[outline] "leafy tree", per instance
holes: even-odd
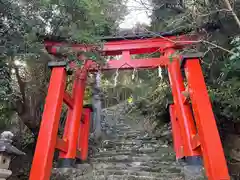
[[[1,86],[0,93],[0,128],[4,128],[9,124],[9,120],[10,116],[12,113],[10,109],[9,108],[9,101],[12,91],[10,84],[10,73],[8,68],[4,62],[0,62],[0,70],[1,68],[0,77],[1,75],[0,84],[0,88]]]
[[[47,88],[48,81],[50,73],[47,67],[47,62],[54,59],[45,51],[42,43],[35,34],[48,34],[56,36],[63,36],[67,39],[90,43],[96,42],[97,36],[108,35],[117,28],[122,16],[125,12],[124,1],[113,2],[109,0],[83,0],[79,1],[71,0],[63,0],[59,1],[51,0],[32,1],[26,0],[20,1],[0,0],[0,24],[1,28],[0,33],[1,37],[0,40],[1,44],[0,48],[1,56],[1,77],[6,77],[1,82],[1,112],[1,118],[11,120],[9,111],[16,112],[23,123],[35,134],[37,134]],[[12,98],[7,98],[6,93]]]
[[[212,96],[212,98],[217,108],[215,108],[218,116],[221,121],[226,120],[234,122],[239,122],[240,120],[240,111],[239,113],[240,103],[239,99],[240,93],[240,61],[239,57],[240,53],[240,40],[239,36],[238,36],[233,39],[231,43],[233,46],[232,52],[234,52],[234,54],[230,55],[230,57],[224,61],[223,61],[220,75],[219,76],[216,81],[217,86],[213,89]]]

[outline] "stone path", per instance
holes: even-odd
[[[118,112],[115,108],[106,110],[107,117],[101,122],[104,133],[104,139],[99,147],[92,156],[90,156],[88,164],[79,164],[76,169],[62,169],[61,171],[55,172],[55,178],[59,180],[63,179],[84,180],[161,180],[180,180],[184,179],[182,168],[179,164],[176,163],[174,154],[172,148],[156,138],[147,134],[143,129],[137,129],[129,125],[125,118],[123,109],[118,108]]]

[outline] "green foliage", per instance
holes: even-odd
[[[169,84],[166,82],[162,81],[157,85],[153,86],[152,91],[149,87],[148,89],[148,93],[144,96],[146,97],[140,99],[135,103],[136,107],[135,111],[139,111],[143,116],[144,114],[145,119],[148,119],[150,123],[154,123],[155,125],[155,130],[162,127],[164,124],[169,122],[170,121],[168,109],[168,104],[172,102],[172,98],[171,91],[169,91]]]
[[[70,41],[76,41],[81,43],[94,44],[99,44],[98,37],[111,34],[116,29],[126,10],[123,0],[115,2],[108,0],[62,0],[58,1],[54,0],[44,0],[36,1],[24,0],[20,2],[7,0],[0,0],[0,54],[1,62],[0,60],[1,79],[3,74],[3,78],[0,83],[0,92],[1,104],[0,108],[1,119],[8,120],[12,110],[16,111],[19,116],[27,119],[22,119],[23,123],[33,126],[38,126],[41,116],[39,112],[44,102],[49,74],[45,69],[45,65],[49,58],[43,50],[44,46],[36,34],[48,34],[63,37]],[[87,58],[91,58],[96,61],[103,62],[96,50],[91,52],[84,52]],[[79,52],[75,53],[69,52],[68,57],[68,61],[75,61]],[[13,67],[19,71],[19,78],[14,73],[10,78],[9,73]],[[25,64],[25,67],[15,66],[13,62],[17,59]],[[33,110],[34,105],[29,106],[30,102],[36,106],[37,110]],[[30,80],[24,80],[28,76]],[[11,98],[7,97],[11,94]],[[82,64],[78,64],[80,67]]]
[[[96,41],[95,35],[99,36],[108,35],[114,30],[115,30],[118,24],[116,23],[121,17],[125,11],[124,6],[121,1],[114,3],[110,1],[106,0],[83,0],[79,1],[71,0],[63,0],[59,1],[53,0],[46,1],[42,1],[41,5],[46,11],[41,11],[41,16],[45,18],[51,29],[54,35],[66,37],[70,39],[80,41],[86,43],[91,43]],[[116,10],[119,12],[118,16],[113,17],[111,11],[113,11]]]
[[[2,59],[0,62],[0,77],[1,75],[0,84],[0,129],[2,129],[4,128],[10,123],[12,111],[9,109],[10,103],[9,105],[9,101],[11,97],[12,90],[10,84],[10,74],[9,69],[5,62]]]
[[[235,54],[232,54],[229,58],[224,61],[224,65],[221,69],[220,77],[216,80],[218,85],[215,89],[211,89],[211,96],[214,103],[215,103],[217,108],[215,108],[220,118],[231,121],[236,122],[240,121],[240,114],[239,110],[240,106],[240,69],[240,38],[236,36],[231,43],[233,47],[232,50]]]

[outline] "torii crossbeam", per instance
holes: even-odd
[[[169,106],[171,118],[174,147],[177,159],[185,158],[186,162],[190,164],[196,163],[199,159],[203,159],[206,174],[209,180],[230,180],[222,146],[212,108],[205,83],[200,64],[200,58],[197,54],[185,55],[176,55],[176,50],[182,49],[191,44],[191,40],[184,35],[175,36],[173,35],[161,36],[160,37],[130,38],[113,38],[104,43],[103,47],[100,52],[102,56],[110,56],[121,55],[121,60],[109,60],[104,67],[99,67],[93,60],[86,60],[84,65],[74,74],[75,78],[73,85],[73,92],[70,94],[65,91],[66,81],[68,75],[65,67],[66,63],[51,63],[52,73],[50,81],[43,114],[36,148],[29,180],[49,180],[53,163],[53,157],[56,149],[60,150],[59,161],[60,167],[73,167],[76,159],[83,161],[87,160],[89,128],[91,107],[83,107],[83,100],[87,77],[87,73],[92,71],[117,69],[121,70],[125,69],[142,68],[153,68],[162,67],[167,68],[173,97],[174,103]],[[57,53],[57,48],[61,46],[68,46],[73,49],[87,51],[94,46],[89,46],[46,38],[44,42],[48,52],[54,55]],[[63,102],[68,106],[67,119],[62,140],[58,136],[58,128],[61,110]],[[139,54],[153,53],[158,51],[161,55],[157,58],[132,59],[130,55]],[[186,90],[189,94],[189,98],[183,95]],[[188,83],[188,87],[185,87],[184,82]],[[183,69],[185,73],[184,77],[182,73]]]

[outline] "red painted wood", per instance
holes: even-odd
[[[187,61],[186,60],[185,69],[186,75],[188,83],[190,95],[191,100],[194,114],[198,130],[199,139],[201,144],[201,149],[202,149],[205,167],[207,174],[209,180],[228,180],[230,179],[223,150],[215,119],[205,83],[200,64],[198,59],[192,59]]]
[[[84,111],[84,115],[81,127],[79,139],[78,143],[79,145],[79,149],[81,149],[81,160],[83,161],[87,160],[88,154],[88,147],[89,133],[90,123],[90,119],[91,109],[87,108],[85,108]]]
[[[76,75],[75,79],[76,83],[74,87],[75,88],[73,97],[74,101],[73,108],[71,114],[71,119],[68,123],[68,131],[67,135],[68,143],[68,149],[67,153],[63,155],[62,153],[61,158],[71,159],[75,159],[76,158],[77,146],[78,138],[80,127],[80,121],[82,116],[83,110],[83,105],[84,93],[86,84],[87,72],[88,63],[86,63],[82,68],[82,69],[77,72]]]
[[[56,149],[58,149],[63,152],[67,152],[68,146],[68,142],[62,139],[58,138],[57,137]]]
[[[73,107],[73,100],[71,96],[70,96],[68,92],[65,92],[64,95],[64,100],[63,98],[64,102],[68,105],[68,107],[72,109]]]
[[[120,41],[108,42],[104,43],[102,49],[101,47],[100,52],[102,52],[104,56],[108,56],[121,55],[123,51],[129,51],[131,55],[132,54],[137,54],[152,53],[157,52],[161,50],[169,48],[173,48],[177,49],[187,45],[192,44],[192,42],[187,37],[183,35],[184,36],[176,36],[168,37],[160,38],[162,37],[157,38],[153,38],[134,40],[124,40]],[[88,51],[96,48],[96,46],[88,45],[76,44],[72,44],[61,42],[59,42],[49,41],[48,40],[44,42],[46,47],[51,51],[49,52],[55,54],[57,51],[57,47],[62,46],[69,47],[73,49],[73,50],[82,51]]]
[[[193,150],[194,149],[198,148],[198,146],[199,148],[201,144],[199,140],[199,136],[197,133],[196,135],[192,137],[192,141],[191,142]]]
[[[57,139],[57,135],[59,122],[63,99],[64,92],[66,80],[66,73],[64,67],[56,67],[53,68],[47,95],[43,114],[37,143],[29,179],[32,180],[49,180],[51,172],[53,160],[54,152],[56,145]]]
[[[75,99],[71,98],[72,102],[72,108],[68,108],[67,117],[64,128],[63,140],[68,141],[68,137],[70,136],[67,134],[72,132],[69,129],[70,123],[71,125],[72,117],[72,113],[74,106],[74,100]],[[72,97],[76,96],[75,95],[76,89],[76,84],[77,80],[76,77],[73,83],[72,93]],[[67,151],[60,151],[59,154],[59,158],[63,158],[66,154]]]
[[[180,67],[180,63],[179,60],[172,60],[169,64],[168,69],[169,74],[170,84],[172,91],[176,113],[177,116],[179,121],[181,135],[182,137],[184,148],[184,155],[187,156],[193,156],[200,155],[201,153],[199,149],[192,150],[191,143],[192,135],[193,137],[196,133],[196,129],[189,104],[185,103],[182,97],[182,92],[185,91],[185,88],[183,79]],[[165,56],[170,56],[174,54],[174,50],[170,49],[166,52]]]
[[[62,139],[58,138],[57,137],[56,149],[60,150],[60,152],[65,153],[68,151],[68,142]],[[77,149],[76,156],[76,157],[80,159],[81,158],[81,154],[80,149]]]
[[[170,115],[171,119],[172,132],[173,136],[174,150],[176,154],[176,159],[180,159],[184,157],[183,146],[183,144],[180,130],[179,123],[177,119],[175,110],[174,105],[170,105],[169,110]]]
[[[155,58],[137,59],[125,61],[124,59],[122,60],[111,60],[106,63],[106,65],[100,68],[102,71],[114,69],[119,69],[121,70],[138,68],[155,68],[160,67],[158,66],[164,67],[168,65],[169,59],[165,57],[161,56],[163,57]],[[99,69],[99,67],[93,61],[92,64],[90,67],[89,71],[95,71]]]

